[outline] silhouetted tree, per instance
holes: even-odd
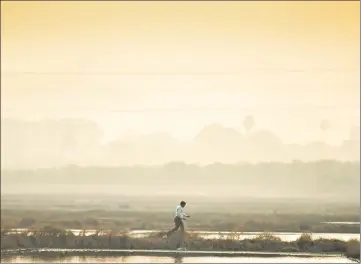
[[[247,133],[247,135],[250,131],[255,125],[255,121],[253,116],[246,116],[243,122],[243,125]]]
[[[330,128],[330,121],[327,119],[323,119],[320,124],[320,128],[323,132],[327,132]]]
[[[360,139],[360,127],[358,126],[354,126],[356,127],[352,127],[350,131],[350,140],[355,141],[359,141]]]
[[[327,119],[323,119],[320,123],[320,128],[323,134],[324,139],[326,136],[327,138],[327,132],[329,131],[330,127],[330,121]],[[326,141],[328,140],[323,140]]]

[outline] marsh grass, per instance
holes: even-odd
[[[98,229],[94,234],[88,235],[83,232],[76,236],[72,232],[53,227],[47,226],[40,230],[31,230],[18,234],[12,234],[3,229],[1,235],[1,249],[19,249],[42,248],[84,249],[158,249],[169,250],[177,248],[180,238],[180,232],[175,233],[169,237],[165,238],[165,233],[161,232],[151,233],[148,237],[132,238],[126,230],[113,230],[109,231]],[[269,233],[264,233],[254,238],[240,239],[240,233],[232,233],[228,234],[222,239],[206,239],[201,237],[195,233],[185,233],[185,242],[188,250],[206,250],[239,251],[292,252],[333,253],[340,253],[354,259],[359,259],[360,255],[360,244],[359,240],[353,240],[345,241],[334,239],[313,239],[312,233],[304,233],[295,241],[289,242],[280,240],[282,239]]]

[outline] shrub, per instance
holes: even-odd
[[[348,241],[346,246],[346,256],[351,258],[360,259],[360,241],[359,241],[355,239],[352,239]]]
[[[36,219],[35,221],[33,218],[22,218],[20,222],[18,223],[18,227],[21,228],[28,228],[32,226],[36,223]]]
[[[277,236],[275,236],[270,233],[264,233],[254,238],[254,240],[260,240],[271,241],[275,241],[280,242],[281,240],[281,238]]]
[[[313,244],[312,234],[310,233],[303,233],[296,241],[296,243],[299,249],[304,250],[306,250],[310,248]]]

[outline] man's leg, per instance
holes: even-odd
[[[179,226],[180,228],[181,233],[180,240],[180,247],[183,248],[184,248],[185,231],[184,224],[182,219],[179,220],[181,221]]]
[[[171,235],[173,233],[178,230],[180,226],[182,223],[181,219],[177,217],[175,218],[174,219],[175,226],[172,230],[168,231],[167,236]]]

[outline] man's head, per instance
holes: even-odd
[[[181,207],[184,208],[186,204],[186,202],[185,201],[181,201],[180,204]]]

